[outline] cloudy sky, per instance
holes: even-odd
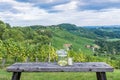
[[[75,24],[79,26],[102,25],[120,25],[120,0],[0,0],[0,20],[2,20],[9,24],[13,26],[18,26],[18,25],[22,26],[31,25],[53,25],[63,23],[70,23]]]

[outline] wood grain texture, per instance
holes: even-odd
[[[113,72],[114,68],[109,65],[103,62],[92,62],[78,63],[74,63],[73,65],[69,66],[63,66],[65,67],[61,66],[60,66],[56,63],[44,63],[40,62],[38,63],[34,62],[32,63],[16,63],[8,67],[7,66],[7,71],[10,72]]]

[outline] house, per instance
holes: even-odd
[[[64,44],[63,46],[66,50],[70,50],[70,49],[72,46],[72,44]]]

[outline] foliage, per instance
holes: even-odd
[[[100,46],[100,49],[97,51],[100,53],[107,53],[115,55],[116,54],[120,54],[119,51],[120,53],[120,41],[114,41],[110,42],[112,41],[100,40],[96,40],[95,43]]]
[[[68,52],[68,57],[73,57],[73,60],[76,62],[100,62],[100,61],[109,63],[110,64],[116,68],[120,68],[120,58],[119,60],[120,52],[120,41],[109,41],[105,39],[113,38],[114,37],[119,38],[118,32],[120,31],[119,28],[114,28],[113,33],[109,28],[109,31],[108,32],[106,28],[91,28],[93,29],[78,27],[76,25],[70,24],[63,24],[47,26],[36,25],[32,26],[20,27],[12,27],[7,23],[2,22],[4,21],[0,21],[0,60],[1,62],[3,58],[7,60],[7,63],[19,62],[32,61],[48,61],[48,62],[52,61],[52,62],[57,60],[56,50],[59,49],[63,48],[63,45],[66,44],[70,44],[72,45],[69,51]],[[97,45],[101,48],[94,48],[94,46],[92,45]],[[87,44],[90,47],[86,47]]]
[[[2,36],[5,31],[6,27],[5,23],[4,22],[0,20],[0,39],[2,39]]]

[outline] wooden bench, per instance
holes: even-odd
[[[24,72],[96,72],[97,80],[107,80],[106,76],[106,72],[113,72],[114,69],[110,66],[107,64],[103,62],[93,62],[77,63],[72,64],[74,65],[68,66],[60,66],[56,63],[45,63],[39,62],[41,63],[32,62],[34,63],[16,63],[8,67],[7,66],[7,71],[9,72],[13,72],[12,79],[10,80],[20,80],[21,73]]]

